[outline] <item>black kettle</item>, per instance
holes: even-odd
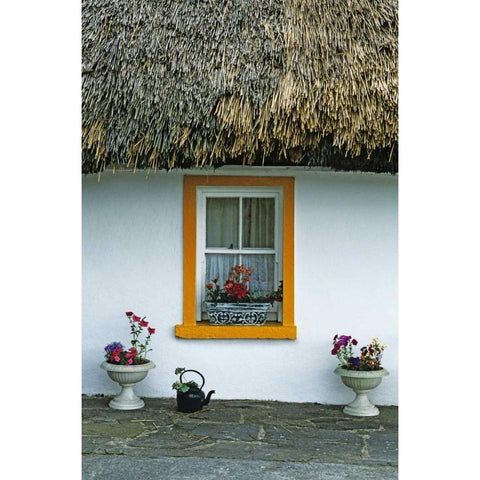
[[[191,387],[187,392],[183,393],[181,391],[177,391],[177,407],[179,412],[189,413],[201,410],[204,405],[208,405],[211,395],[216,391],[211,389],[206,398],[202,388],[205,383],[205,379],[201,373],[195,370],[184,370],[180,376],[180,382],[184,382],[182,378],[185,373],[190,372],[198,374],[202,379],[202,384],[199,388],[195,387]]]

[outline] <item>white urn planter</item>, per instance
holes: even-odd
[[[352,389],[356,395],[355,399],[349,404],[344,407],[343,412],[349,415],[356,416],[375,416],[380,414],[379,410],[376,406],[372,404],[368,398],[368,392],[378,386],[382,381],[383,377],[389,375],[389,372],[384,368],[377,370],[366,371],[348,370],[338,366],[333,372],[341,377],[343,384]]]
[[[135,365],[118,365],[109,363],[105,361],[101,364],[101,368],[107,371],[110,378],[122,387],[120,394],[115,397],[109,402],[109,406],[113,409],[122,410],[131,410],[143,408],[145,405],[144,401],[136,395],[133,388],[135,384],[143,380],[147,375],[149,370],[155,368],[155,364],[150,359],[147,363]]]

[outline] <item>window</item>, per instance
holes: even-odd
[[[297,338],[293,315],[293,245],[294,179],[287,177],[262,177],[184,176],[184,278],[183,325],[176,325],[176,336],[187,338]],[[204,285],[217,276],[221,285],[226,281],[231,266],[242,264],[253,268],[251,287],[257,294],[266,293],[276,290],[279,281],[283,281],[283,302],[275,302],[275,306],[269,310],[266,324],[261,326],[229,325],[225,326],[209,326],[204,304],[206,290]]]
[[[197,214],[196,319],[207,320],[208,316],[204,307],[206,289],[203,287],[215,277],[219,279],[219,284],[223,285],[228,278],[228,274],[233,266],[242,264],[253,269],[250,286],[257,296],[266,296],[277,288],[282,270],[281,245],[281,234],[280,207],[282,203],[282,189],[278,187],[221,187],[203,186],[197,188]],[[269,320],[280,321],[281,311],[276,303],[267,316]]]

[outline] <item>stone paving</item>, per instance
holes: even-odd
[[[376,417],[353,417],[343,414],[341,406],[323,405],[312,403],[290,403],[267,401],[235,400],[213,400],[202,411],[186,414],[177,412],[175,398],[145,398],[146,408],[132,411],[111,410],[108,406],[109,397],[97,396],[93,397],[83,396],[83,429],[82,433],[83,479],[99,479],[106,480],[140,474],[147,479],[177,480],[195,478],[209,479],[236,478],[244,480],[253,479],[337,479],[341,480],[362,478],[388,480],[398,478],[398,407],[380,407],[381,414]]]

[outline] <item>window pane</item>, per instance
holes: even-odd
[[[217,254],[206,254],[206,269],[205,284],[211,282],[213,278],[218,278],[218,284],[222,287],[227,279],[229,272],[233,266],[238,265],[239,261],[239,255]]]
[[[276,289],[277,285],[274,285],[275,258],[274,254],[258,254],[256,255],[251,254],[247,255],[242,255],[242,264],[249,268],[254,268],[251,276],[250,289],[256,295],[267,295]]]
[[[275,216],[275,200],[272,198],[244,198],[242,209],[243,231],[242,240],[244,248],[274,248]]]
[[[207,198],[206,229],[206,246],[212,248],[238,248],[239,201],[239,198]]]

